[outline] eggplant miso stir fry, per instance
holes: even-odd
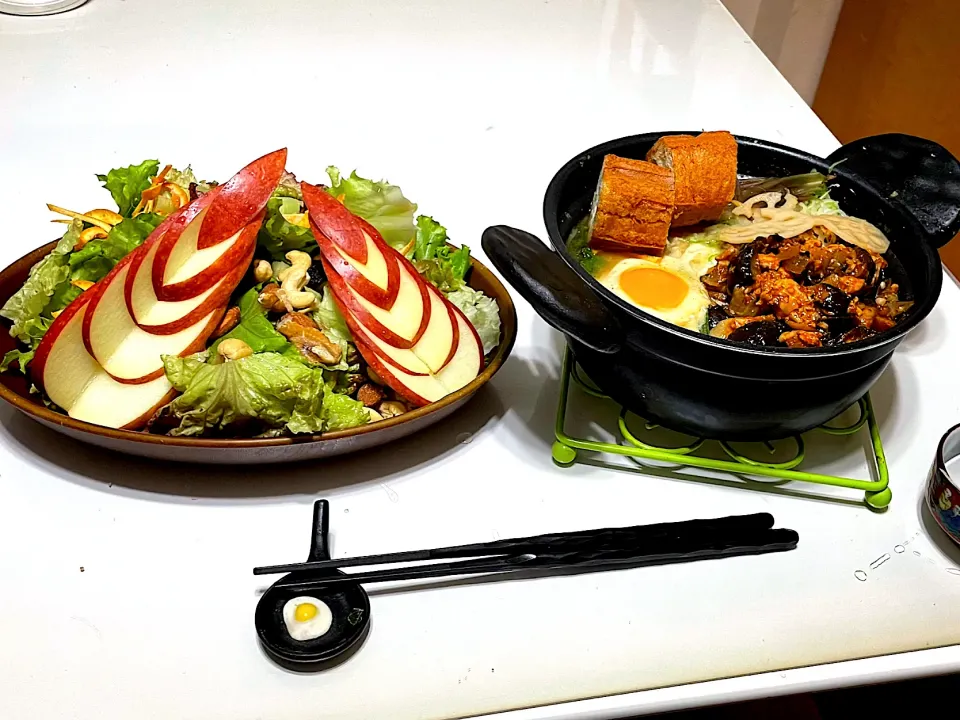
[[[910,310],[913,301],[897,280],[901,275],[884,233],[865,220],[848,216],[828,192],[829,177],[817,172],[782,178],[737,178],[736,140],[726,132],[710,132],[695,136],[665,136],[649,151],[646,162],[607,155],[591,214],[572,231],[567,248],[602,285],[644,311],[679,326],[749,345],[767,347],[812,348],[859,341],[894,327]]]

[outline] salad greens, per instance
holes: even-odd
[[[460,289],[447,294],[447,298],[461,310],[477,331],[483,346],[484,355],[488,353],[499,344],[501,325],[499,315],[499,309],[496,301],[483,293],[464,284]]]
[[[330,166],[327,171],[331,184],[326,192],[340,200],[350,212],[363,218],[378,230],[385,241],[395,249],[402,251],[414,236],[414,216],[417,206],[405,197],[399,187],[384,181],[377,182],[358,176],[354,170],[349,177],[343,178],[336,167]]]
[[[353,336],[338,308],[329,285],[325,285],[323,291],[313,309],[312,317],[329,339],[341,345],[344,356],[348,355],[353,342]]]
[[[282,261],[288,251],[310,249],[315,247],[314,237],[306,223],[302,225],[294,224],[290,219],[299,220],[305,210],[301,199],[287,195],[275,195],[267,203],[265,220],[257,240],[273,260]]]
[[[268,318],[266,310],[258,301],[261,286],[256,286],[246,291],[239,299],[237,303],[240,311],[240,321],[237,326],[217,340],[211,347],[211,351],[215,354],[220,343],[227,339],[237,339],[246,343],[255,353],[274,352],[286,354],[290,348],[290,344],[284,336],[278,332]]]
[[[206,353],[181,358],[168,356],[163,357],[166,375],[180,395],[160,411],[157,422],[179,422],[170,435],[195,436],[211,431],[219,434],[263,434],[280,428],[295,433],[316,433],[355,426],[369,421],[369,415],[361,402],[329,390],[323,370],[313,369],[287,356],[274,352],[264,352],[236,360],[214,364],[207,361]]]
[[[53,320],[54,314],[60,311],[82,293],[82,282],[95,283],[101,279],[125,256],[144,241],[162,219],[158,214],[142,214],[134,218],[126,218],[111,229],[106,238],[90,241],[79,250],[74,250],[83,225],[78,219],[73,221],[55,249],[32,269],[24,285],[0,310],[0,315],[14,322],[10,334],[29,347],[26,351],[16,349],[8,352],[0,363],[0,372],[5,371],[15,362],[22,372],[32,358],[38,344]]]
[[[143,192],[151,185],[151,178],[155,176],[159,170],[160,165],[158,160],[145,160],[139,164],[126,167],[112,169],[105,174],[98,174],[96,177],[111,194],[118,208],[118,212],[125,217],[131,217],[133,211],[139,203]]]
[[[0,316],[13,322],[9,334],[26,346],[26,350],[16,349],[7,352],[0,363],[0,371],[5,371],[15,363],[22,372],[32,359],[37,347],[53,320],[51,312],[48,308],[55,293],[69,279],[70,273],[67,257],[80,234],[82,223],[74,221],[51,253],[32,267],[24,284],[0,309]]]
[[[132,218],[125,218],[110,230],[106,238],[90,241],[80,249],[71,253],[68,262],[73,272],[72,279],[82,279],[97,282],[124,257],[144,242],[164,218],[156,213],[144,213]]]
[[[832,178],[816,171],[812,171],[808,173],[784,177],[764,178],[742,178],[738,180],[735,199],[741,202],[761,193],[787,190],[801,202],[824,195],[827,191],[827,182]]]
[[[459,248],[452,248],[448,243],[446,229],[431,217],[421,215],[416,220],[416,237],[411,259],[418,272],[442,291],[448,293],[459,289],[465,285],[465,277],[470,267],[470,254],[469,247],[464,245]]]

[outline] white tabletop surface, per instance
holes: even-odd
[[[848,504],[814,499],[805,487],[767,493],[583,464],[559,470],[550,459],[560,353],[560,339],[519,302],[520,334],[513,356],[488,389],[442,427],[366,455],[292,467],[211,468],[167,465],[116,456],[68,441],[0,407],[0,718],[270,720],[453,718],[508,711],[509,720],[615,717],[748,697],[960,668],[960,600],[957,553],[933,532],[919,505],[920,489],[940,433],[960,418],[960,337],[947,324],[960,310],[959,288],[949,280],[933,316],[904,343],[873,393],[889,457],[894,501],[887,514],[872,514],[845,492]],[[828,154],[837,142],[715,0],[485,0],[481,2],[93,0],[76,11],[43,19],[0,16],[0,210],[4,219],[1,264],[52,238],[45,201],[83,209],[106,202],[92,174],[150,156],[221,179],[266,151],[288,145],[291,171],[317,182],[329,163],[390,179],[474,249],[485,225],[504,222],[542,233],[541,194],[555,168],[582,149],[611,137],[662,129],[726,129]],[[260,652],[251,622],[263,581],[249,572],[257,564],[297,560],[307,551],[312,501],[322,495],[332,502],[334,555],[343,556],[563,530],[767,511],[803,538],[792,553],[542,580],[373,589],[371,635],[352,659],[327,673],[300,676],[277,668]],[[865,475],[860,442],[817,442],[806,467]]]

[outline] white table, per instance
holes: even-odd
[[[508,711],[503,720],[610,718],[756,696],[898,678],[960,668],[959,555],[934,533],[920,508],[920,488],[940,433],[960,417],[959,335],[947,323],[960,312],[960,290],[949,280],[933,316],[904,343],[873,393],[892,470],[893,505],[884,516],[851,505],[580,465],[558,470],[549,458],[560,355],[558,337],[520,303],[520,336],[512,358],[489,388],[453,419],[427,434],[360,457],[296,467],[209,469],[145,462],[87,449],[0,408],[0,718],[159,719],[449,718]],[[585,147],[612,137],[660,129],[724,128],[826,154],[838,143],[715,0],[647,1],[322,2],[93,0],[77,11],[44,19],[0,16],[0,208],[4,219],[1,264],[52,238],[44,201],[85,209],[106,201],[92,174],[151,156],[221,179],[262,153],[287,144],[292,171],[315,182],[329,163],[388,177],[474,249],[485,225],[502,222],[541,232],[541,192],[557,167]],[[350,661],[324,674],[294,675],[274,666],[258,648],[251,621],[263,579],[251,576],[252,566],[305,556],[312,501],[320,495],[331,500],[336,557],[549,531],[766,511],[802,534],[800,547],[792,553],[543,580],[372,590],[373,622],[366,644]],[[812,467],[835,472],[864,472],[857,440],[813,450]],[[874,571],[869,564],[885,553],[891,558]]]

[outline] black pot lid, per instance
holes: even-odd
[[[960,162],[946,149],[932,141],[904,134],[892,133],[863,138],[847,144],[830,154],[825,160],[845,174],[858,176],[885,196],[903,204],[925,229],[930,243],[939,248],[946,244],[960,232]]]

